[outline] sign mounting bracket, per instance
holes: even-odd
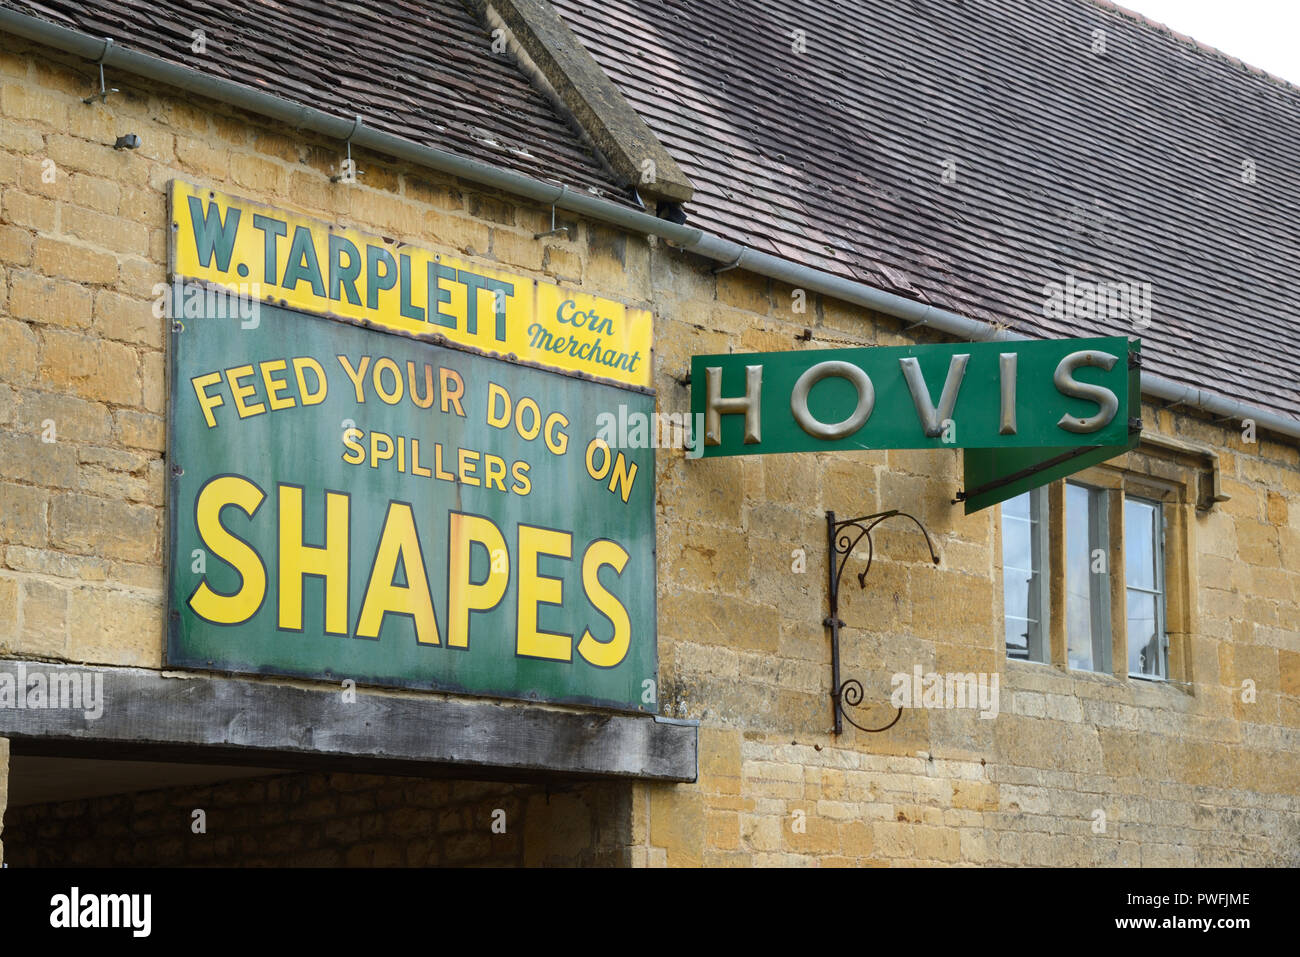
[[[871,536],[876,527],[888,519],[902,517],[914,523],[923,535],[934,565],[941,563],[927,530],[921,522],[910,514],[895,509],[838,522],[833,511],[826,512],[828,555],[828,583],[829,615],[822,622],[830,631],[832,659],[832,689],[831,694],[834,724],[833,734],[842,734],[844,719],[863,732],[878,733],[893,727],[902,716],[902,707],[889,723],[881,727],[871,728],[857,723],[843,708],[846,703],[851,707],[859,707],[864,696],[863,684],[856,677],[841,681],[839,630],[847,624],[839,618],[839,588],[844,569],[859,543],[864,537],[868,545],[867,565],[857,576],[860,588],[864,589],[874,558],[874,544]]]

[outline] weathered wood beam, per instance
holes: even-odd
[[[40,674],[48,685],[101,681],[103,709],[99,718],[87,716],[84,699],[80,708],[21,708],[0,704],[0,738],[10,738],[15,753],[115,757],[152,756],[157,759],[432,776],[630,778],[690,782],[697,777],[697,725],[647,716],[568,710],[482,699],[356,691],[353,703],[346,702],[341,688],[312,688],[230,677],[0,659],[0,675]]]

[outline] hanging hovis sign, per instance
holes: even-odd
[[[702,356],[691,357],[691,411],[703,425],[703,436],[695,451],[701,457],[790,452],[883,449],[964,448],[966,490],[959,494],[970,513],[1134,448],[1140,433],[1140,340],[1122,337],[945,344]]]

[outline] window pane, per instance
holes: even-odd
[[[1128,586],[1156,591],[1155,547],[1156,521],[1159,512],[1154,504],[1128,498],[1125,502],[1124,527],[1126,578]]]
[[[1106,543],[1106,494],[1104,490],[1066,483],[1066,582],[1067,602],[1066,613],[1068,662],[1070,667],[1081,670],[1108,671],[1110,638],[1108,557]],[[1094,553],[1100,551],[1100,561],[1094,559]]]
[[[1089,539],[1087,518],[1088,506],[1088,491],[1078,485],[1066,484],[1066,539],[1067,627],[1069,667],[1092,671],[1091,613],[1090,606]]]
[[[1068,663],[1070,668],[1081,670],[1094,670],[1093,666],[1088,597],[1071,593],[1067,597],[1067,624],[1069,641],[1068,652]]]
[[[1027,571],[1031,570],[1031,526],[1028,521],[1011,518],[1003,518],[1003,563],[1005,568],[1014,568]]]
[[[1030,493],[1025,493],[1006,500],[1001,505],[1003,518],[1014,517],[1028,520],[1030,516]]]
[[[1002,503],[1003,562],[1005,637],[1008,656],[1046,662],[1045,620],[1045,595],[1043,591],[1044,558],[1041,540],[1046,499],[1042,490],[1035,490]]]
[[[1030,624],[1023,619],[1008,616],[1005,621],[1005,637],[1008,657],[1022,659],[1028,659],[1028,635]]]
[[[1030,579],[1028,574],[1009,568],[1004,570],[1004,590],[1005,612],[1006,616],[1024,619],[1037,619],[1037,610],[1030,606]]]
[[[1163,654],[1160,638],[1157,630],[1156,607],[1157,596],[1151,594],[1129,590],[1127,594],[1127,631],[1130,674],[1155,675],[1164,675]]]
[[[1157,503],[1136,499],[1127,499],[1125,503],[1124,527],[1125,545],[1128,656],[1130,674],[1166,677],[1168,673],[1167,652],[1164,633],[1162,548],[1163,526],[1161,506]]]

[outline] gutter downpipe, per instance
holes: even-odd
[[[926,304],[767,254],[692,227],[682,226],[592,195],[413,142],[340,117],[186,67],[5,8],[0,8],[0,30],[116,69],[209,98],[340,141],[351,139],[354,145],[643,234],[659,236],[687,250],[726,265],[738,265],[742,258],[748,271],[971,341],[1016,341],[1030,338]],[[1143,374],[1142,385],[1144,395],[1229,418],[1255,420],[1256,426],[1300,441],[1300,420],[1158,376]]]

